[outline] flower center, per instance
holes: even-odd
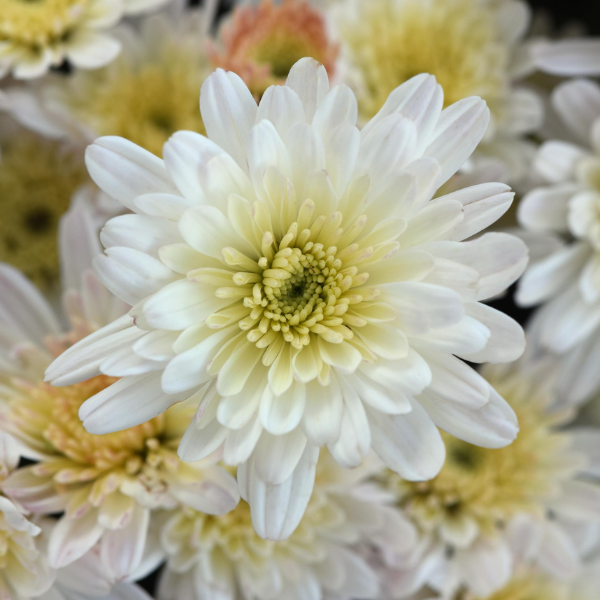
[[[20,135],[18,139],[2,148],[2,159],[0,163],[0,197],[2,201],[2,217],[0,221],[0,260],[14,265],[40,286],[47,287],[58,280],[57,228],[60,217],[68,208],[73,193],[86,179],[84,166],[72,156],[59,151],[56,144],[30,135]]]
[[[368,119],[375,114],[395,88],[416,74],[426,72],[434,75],[443,88],[446,107],[467,96],[482,96],[493,111],[499,109],[499,104],[503,99],[508,75],[508,48],[498,40],[492,8],[476,0],[434,0],[427,2],[412,0],[396,3],[391,0],[375,0],[362,6],[359,19],[343,26],[343,34],[347,42],[354,62],[364,78],[365,89],[361,102],[361,110]]]
[[[27,45],[33,48],[41,48],[68,35],[69,31],[81,20],[85,12],[88,0],[0,0],[0,41],[5,40]]]
[[[252,310],[251,315],[240,322],[241,329],[249,329],[248,339],[262,349],[274,343],[280,331],[284,339],[298,349],[310,343],[310,332],[322,336],[325,340],[336,343],[352,338],[352,331],[347,327],[341,327],[345,321],[342,317],[348,310],[351,298],[340,298],[342,294],[352,286],[356,268],[344,269],[335,246],[326,246],[320,242],[308,241],[313,234],[312,229],[305,229],[298,233],[298,223],[293,223],[279,244],[276,252],[267,251],[257,263],[264,271],[252,288],[252,294],[244,299],[244,306]]]
[[[166,418],[164,414],[131,429],[103,435],[90,434],[84,428],[78,415],[79,409],[83,402],[115,382],[115,377],[99,376],[85,382],[61,388],[56,388],[44,383],[34,386],[30,384],[19,384],[16,397],[11,400],[10,420],[14,426],[14,434],[23,437],[28,443],[35,442],[44,453],[63,457],[56,465],[65,473],[57,476],[65,482],[72,478],[88,480],[104,472],[123,467],[131,476],[146,470],[146,465],[153,467],[157,464],[157,456],[152,456],[159,451]],[[48,467],[42,462],[39,467],[43,471]]]

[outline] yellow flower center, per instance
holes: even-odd
[[[573,462],[569,461],[565,452],[570,442],[567,436],[556,432],[555,428],[563,416],[549,416],[537,403],[512,403],[519,420],[520,431],[516,440],[509,446],[499,449],[488,449],[475,446],[443,433],[447,451],[446,462],[438,476],[427,482],[406,482],[389,471],[386,484],[399,493],[399,504],[423,531],[434,531],[440,527],[469,519],[475,523],[483,533],[493,535],[498,525],[520,512],[545,514],[545,500],[551,497],[561,479],[572,472]],[[511,403],[511,394],[504,394],[505,398]]]
[[[34,49],[44,47],[67,36],[83,18],[87,9],[88,0],[0,0],[0,41],[6,40],[19,44],[27,45]]]
[[[498,39],[495,22],[495,14],[490,6],[477,0],[433,0],[426,2],[419,0],[375,0],[362,5],[359,19],[342,27],[354,64],[358,67],[364,80],[364,92],[360,102],[361,111],[366,119],[372,117],[384,103],[390,92],[416,74],[426,72],[435,75],[444,90],[445,104],[449,105],[468,96],[482,96],[494,112],[504,97],[508,75],[508,47]]]
[[[83,402],[115,382],[115,378],[99,376],[84,382],[58,389],[42,382],[37,385],[21,383],[15,384],[15,396],[11,399],[9,416],[11,433],[47,458],[30,468],[36,476],[53,479],[58,494],[87,489],[92,504],[99,505],[105,495],[114,491],[127,481],[150,492],[161,493],[165,491],[164,472],[175,472],[181,464],[176,454],[176,449],[185,428],[185,418],[172,417],[172,412],[161,415],[143,424],[118,432],[102,435],[89,434],[84,428],[78,415],[79,409]]]
[[[310,343],[310,332],[323,336],[327,341],[338,342],[352,337],[352,330],[340,327],[344,324],[343,316],[348,310],[350,298],[339,297],[353,285],[357,268],[344,269],[335,246],[325,247],[323,243],[307,241],[313,235],[309,228],[297,234],[298,226],[295,222],[278,245],[276,253],[269,244],[263,257],[257,263],[264,271],[260,274],[237,274],[233,280],[260,279],[252,288],[252,295],[244,299],[244,306],[253,310],[249,316],[240,322],[241,329],[249,329],[248,339],[264,349],[278,339],[280,331],[283,339],[299,349]],[[273,239],[267,235],[267,241]]]
[[[2,217],[0,221],[0,261],[7,262],[18,268],[37,284],[46,288],[56,282],[59,274],[57,243],[57,228],[60,217],[68,209],[73,193],[86,179],[85,166],[72,155],[59,148],[58,144],[27,134],[20,134],[16,139],[3,147],[0,163],[0,197],[2,201]]]
[[[80,73],[70,82],[70,86],[65,90],[64,101],[78,117],[99,135],[117,135],[125,138],[160,156],[165,142],[177,130],[190,130],[205,134],[205,129],[198,108],[198,92],[208,68],[200,57],[198,51],[193,52],[183,46],[179,51],[170,48],[162,52],[153,64],[145,64],[138,67],[132,66],[126,57],[104,69],[92,72]]]

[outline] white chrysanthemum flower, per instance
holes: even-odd
[[[107,436],[95,436],[85,431],[78,417],[79,408],[87,399],[117,380],[104,376],[59,390],[43,382],[44,371],[53,358],[73,343],[123,313],[128,307],[109,293],[90,270],[91,258],[100,248],[89,213],[80,208],[68,213],[61,226],[61,247],[65,286],[64,301],[71,326],[65,331],[42,296],[24,276],[8,265],[0,264],[0,332],[2,336],[1,377],[2,427],[19,442],[21,454],[36,463],[13,471],[2,485],[5,492],[33,514],[65,513],[49,535],[48,554],[51,566],[59,568],[81,557],[101,538],[100,557],[114,581],[119,581],[138,565],[145,544],[150,510],[174,506],[181,501],[208,512],[219,513],[231,510],[239,499],[235,479],[223,470],[212,466],[215,460],[207,459],[205,465],[184,464],[176,455],[176,449],[193,412],[187,414],[183,405],[134,428]]]
[[[119,0],[55,0],[29,3],[18,0],[0,0],[0,77],[11,72],[18,79],[32,79],[42,76],[54,65],[59,65],[66,59],[76,67],[86,69],[98,68],[113,60],[120,50],[120,43],[102,31],[116,24],[123,15],[123,3]]]
[[[52,66],[57,66],[66,60],[75,67],[81,69],[96,69],[109,63],[120,53],[121,45],[115,37],[105,32],[121,20],[124,16],[136,14],[157,8],[170,0],[47,0],[43,2],[24,2],[20,0],[0,0],[0,77],[10,73],[17,79],[33,79],[45,75]]]
[[[442,111],[443,92],[432,76],[419,75],[395,91],[380,113],[359,133],[355,97],[346,85],[329,88],[325,69],[311,58],[296,63],[285,85],[269,87],[258,106],[238,75],[218,70],[203,84],[200,104],[209,139],[192,132],[178,132],[164,145],[164,161],[121,138],[101,138],[87,150],[88,169],[101,188],[137,213],[109,220],[101,235],[106,251],[95,264],[107,287],[134,307],[127,315],[70,348],[47,371],[47,379],[60,387],[102,374],[122,379],[85,403],[79,413],[88,432],[105,433],[144,423],[178,401],[193,397],[200,405],[178,451],[185,460],[197,460],[222,447],[225,463],[239,466],[238,477],[247,482],[253,520],[261,537],[285,538],[296,528],[310,495],[319,448],[325,445],[343,466],[358,466],[371,447],[395,471],[410,480],[430,479],[444,462],[444,445],[436,425],[470,442],[491,448],[512,442],[518,429],[514,412],[478,374],[454,355],[476,362],[514,360],[524,350],[523,330],[507,316],[478,302],[504,291],[521,273],[527,261],[525,244],[513,236],[493,233],[462,244],[508,209],[513,195],[504,184],[483,184],[431,201],[437,189],[465,162],[487,128],[488,110],[479,98],[468,98]]]
[[[571,77],[584,76],[596,76],[600,74],[600,39],[569,39],[551,42],[537,43],[533,49],[533,53],[536,67],[541,70],[554,75]]]
[[[173,132],[184,129],[205,133],[198,107],[198,91],[203,81],[211,73],[210,61],[207,54],[205,30],[210,26],[211,12],[187,9],[177,6],[166,14],[154,15],[142,20],[138,27],[121,26],[113,33],[121,41],[122,51],[119,57],[104,68],[91,71],[78,71],[69,77],[51,75],[40,85],[34,89],[18,86],[7,88],[6,95],[12,115],[24,125],[45,136],[65,140],[81,149],[98,137],[105,135],[119,135],[160,156],[164,144]]]
[[[184,598],[218,598],[222,600],[241,600],[247,598],[260,598],[264,600],[312,598],[350,599],[375,598],[380,588],[376,575],[361,556],[358,548],[360,544],[376,544],[382,551],[405,554],[413,550],[416,534],[414,528],[396,511],[384,503],[388,496],[380,488],[366,483],[367,478],[380,470],[374,464],[353,470],[342,469],[325,453],[319,460],[315,487],[306,511],[298,527],[286,541],[272,541],[261,539],[254,530],[248,505],[243,501],[228,515],[210,516],[185,508],[164,515],[161,538],[168,560],[159,585],[158,599],[163,600],[180,600]]]
[[[580,570],[579,550],[573,536],[577,529],[600,533],[600,462],[594,449],[600,445],[600,429],[563,429],[574,414],[555,405],[547,363],[536,365],[526,363],[518,368],[486,368],[487,378],[507,400],[519,418],[520,432],[514,443],[502,449],[479,448],[460,440],[448,438],[446,463],[437,477],[427,482],[406,482],[390,471],[383,481],[386,488],[396,493],[398,506],[418,528],[422,537],[419,551],[392,567],[386,577],[393,597],[404,597],[417,591],[426,584],[448,597],[463,587],[477,598],[491,594],[507,583],[516,560],[525,553],[528,560],[559,579],[567,580]],[[518,533],[527,543],[512,544],[506,533],[507,526],[512,536]]]
[[[532,333],[542,349],[564,357],[558,382],[560,394],[573,402],[584,401],[600,390],[600,372],[597,367],[600,350],[600,180],[600,86],[590,81],[575,81],[562,84],[554,92],[552,101],[558,115],[569,131],[573,141],[548,141],[540,147],[534,165],[537,174],[547,185],[534,189],[523,198],[518,210],[519,223],[529,232],[535,233],[530,242],[545,241],[544,237],[553,236],[541,257],[533,262],[520,283],[516,301],[525,306],[547,303],[536,315]]]
[[[44,555],[36,545],[36,538],[41,532],[40,528],[28,521],[22,513],[8,498],[0,496],[0,596],[7,600],[21,600],[43,594],[52,584],[54,577],[54,572],[49,566]]]
[[[443,88],[446,106],[470,96],[482,96],[491,110],[491,124],[472,160],[478,161],[493,158],[500,161],[508,170],[511,182],[517,182],[526,177],[535,147],[526,137],[542,125],[543,107],[537,95],[520,82],[534,70],[528,43],[524,38],[529,26],[531,11],[526,2],[518,0],[373,0],[369,2],[356,1],[340,3],[332,13],[333,21],[340,32],[344,57],[359,86],[359,107],[363,118],[370,119],[381,108],[394,88],[421,72],[433,73]]]

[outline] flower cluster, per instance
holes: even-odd
[[[0,599],[18,600],[597,600],[600,578],[600,184],[600,87],[591,78],[600,74],[600,47],[596,40],[561,36],[536,18],[526,0],[290,0],[189,5],[185,0],[0,0],[0,472]],[[535,310],[528,321],[516,306]]]

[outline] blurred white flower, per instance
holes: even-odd
[[[200,405],[178,451],[184,460],[199,460],[222,447],[225,464],[239,465],[238,477],[249,484],[252,518],[260,536],[284,539],[294,530],[310,497],[319,447],[326,445],[341,466],[358,466],[371,447],[389,467],[409,480],[427,480],[438,472],[444,460],[444,445],[436,425],[469,442],[492,448],[510,444],[517,432],[516,415],[488,383],[454,354],[474,362],[515,360],[525,347],[521,328],[505,315],[478,302],[502,292],[522,273],[528,257],[523,242],[507,234],[492,234],[461,243],[496,220],[510,205],[513,194],[505,184],[481,184],[431,201],[436,191],[467,159],[485,132],[489,112],[481,99],[467,98],[442,111],[443,95],[434,78],[423,73],[397,89],[377,116],[359,132],[355,96],[346,85],[329,88],[326,70],[313,59],[302,59],[293,68],[285,86],[269,87],[258,106],[238,75],[217,70],[203,84],[200,104],[209,139],[191,132],[178,132],[164,145],[164,161],[121,138],[101,137],[86,151],[89,173],[103,190],[137,213],[109,220],[101,235],[107,251],[96,260],[97,272],[110,290],[133,306],[130,313],[66,350],[47,371],[47,379],[62,387],[102,374],[123,378],[86,402],[79,411],[88,432],[109,433],[148,421],[175,403],[191,397]],[[294,489],[289,506],[277,499]]]
[[[342,51],[349,72],[356,78],[359,90],[359,107],[363,118],[369,119],[381,108],[394,88],[421,72],[432,73],[443,88],[446,106],[470,96],[481,96],[487,103],[491,112],[490,126],[472,159],[475,163],[493,158],[505,166],[511,183],[518,183],[527,176],[535,146],[527,137],[541,126],[543,118],[543,105],[539,97],[521,81],[534,70],[529,41],[525,39],[531,17],[531,10],[525,1],[516,0],[373,0],[369,2],[342,0],[331,12],[333,22],[343,42]]]
[[[600,74],[600,40],[596,38],[590,39],[569,39],[536,44],[533,50],[534,59],[536,67],[543,71],[553,75],[572,77],[583,76],[596,76]]]
[[[51,586],[54,578],[54,571],[50,568],[44,555],[37,546],[35,538],[40,534],[41,530],[25,518],[20,509],[11,502],[8,498],[0,496],[0,596],[7,600],[20,600],[42,594]]]
[[[385,504],[387,497],[380,489],[366,482],[367,478],[380,469],[373,465],[351,470],[340,468],[326,452],[319,460],[315,487],[306,511],[298,527],[288,539],[283,541],[263,540],[255,533],[247,503],[242,501],[235,510],[226,515],[213,517],[186,508],[166,514],[161,537],[168,559],[159,587],[158,598],[162,600],[180,600],[196,598],[218,598],[222,600],[240,600],[244,598],[259,598],[263,600],[314,598],[349,599],[375,598],[380,585],[375,574],[361,556],[357,548],[360,544],[376,544],[382,551],[408,553],[413,550],[416,534],[414,528],[396,511]]]
[[[530,242],[550,236],[554,242],[529,268],[520,283],[516,301],[525,306],[546,303],[534,317],[532,336],[541,349],[563,357],[561,377],[557,380],[560,395],[571,402],[582,402],[600,390],[600,371],[597,366],[600,355],[600,226],[600,86],[590,81],[572,81],[560,85],[553,93],[552,100],[555,109],[571,135],[571,141],[548,141],[541,145],[534,162],[536,173],[547,185],[534,189],[524,197],[518,208],[518,221],[528,232],[535,233]]]
[[[489,381],[507,400],[519,418],[520,430],[517,439],[508,447],[496,450],[480,448],[456,439],[447,439],[447,460],[439,475],[428,482],[407,482],[390,472],[383,481],[386,488],[396,493],[398,507],[419,529],[421,536],[418,552],[389,563],[390,569],[385,576],[391,597],[405,597],[418,591],[425,585],[440,591],[444,597],[451,597],[463,587],[474,598],[485,598],[506,584],[518,563],[524,560],[562,581],[567,581],[580,571],[583,546],[580,539],[583,534],[600,540],[600,462],[595,450],[600,444],[600,429],[563,429],[575,415],[555,402],[548,362],[536,364],[526,363],[515,366],[486,368],[485,373]]]
[[[19,442],[21,454],[37,463],[14,471],[3,484],[4,492],[34,514],[65,513],[49,535],[48,554],[51,566],[60,568],[81,557],[101,538],[100,557],[113,581],[120,581],[140,564],[145,544],[150,510],[156,507],[173,507],[180,500],[207,512],[226,512],[235,506],[239,498],[235,480],[223,470],[212,466],[215,460],[207,459],[204,465],[186,465],[176,457],[176,448],[192,414],[183,405],[133,429],[108,436],[96,436],[85,432],[77,414],[81,403],[116,380],[105,376],[59,390],[43,382],[44,370],[56,355],[79,339],[122,314],[128,307],[109,293],[90,270],[91,258],[100,248],[90,214],[80,206],[68,213],[61,224],[61,244],[65,293],[63,299],[70,322],[66,330],[36,288],[14,268],[0,263],[0,329],[2,344],[1,374],[3,382],[0,392],[4,414],[2,427]],[[146,393],[140,400],[152,401]]]
[[[42,135],[63,140],[82,149],[97,137],[104,135],[121,135],[160,156],[164,142],[177,130],[192,130],[204,134],[204,128],[198,108],[198,89],[211,70],[206,45],[206,32],[212,18],[210,11],[184,8],[183,3],[176,3],[169,12],[144,18],[137,26],[123,25],[114,30],[113,35],[121,41],[122,51],[119,57],[104,68],[91,71],[77,71],[69,77],[52,74],[37,86],[15,85],[6,88],[6,102],[12,115],[24,125]]]
[[[66,60],[77,69],[96,69],[109,63],[120,53],[121,45],[117,39],[106,32],[124,17],[158,8],[170,0],[50,0],[42,2],[23,2],[19,0],[2,0],[0,24],[0,78],[10,73],[17,79],[33,79],[45,75],[52,66],[59,66]]]

